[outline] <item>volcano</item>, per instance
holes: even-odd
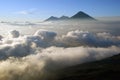
[[[71,19],[83,19],[92,20],[96,20],[94,18],[87,14],[81,11],[79,11],[79,12],[72,16]]]

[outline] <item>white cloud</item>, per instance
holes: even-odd
[[[120,40],[119,36],[114,36],[108,33],[102,32],[104,33],[91,33],[87,31],[83,31],[77,30],[68,32],[67,34],[62,36],[63,37],[58,37],[56,32],[55,34],[55,32],[42,29],[35,31],[35,34],[31,35],[26,35],[20,36],[22,35],[18,32],[20,31],[13,30],[9,32],[8,37],[2,39],[2,41],[0,41],[0,59],[6,59],[12,56],[15,57],[23,57],[28,55],[33,54],[38,51],[37,50],[39,47],[39,49],[46,48],[53,46],[67,48],[74,47],[78,47],[82,46],[87,47],[99,47],[103,48],[108,47],[115,46],[119,47],[120,45]]]
[[[18,10],[17,14],[27,15],[30,14],[35,14],[37,9],[34,8],[34,9],[25,10],[19,11]]]
[[[31,35],[27,35],[19,36],[20,35],[19,31],[15,31],[17,30],[10,31],[10,35],[13,37],[3,38],[0,42],[0,80],[47,80],[51,78],[55,78],[54,73],[52,73],[52,70],[58,69],[83,63],[91,61],[98,60],[115,55],[120,53],[120,47],[114,44],[113,43],[114,41],[116,44],[120,44],[118,36],[114,36],[108,33],[96,33],[96,34],[88,32],[89,31],[79,31],[81,30],[71,31],[69,32],[65,35],[61,37],[59,37],[58,38],[57,33],[51,31],[40,29],[35,34]],[[107,47],[101,46],[96,47],[94,46],[99,44],[94,42],[98,42],[101,44],[108,44],[109,42],[111,45]],[[61,47],[56,45],[62,45],[60,44],[64,43]],[[67,43],[71,45],[69,46],[67,46],[66,48]],[[90,43],[93,45],[91,48]],[[117,42],[116,41],[118,37],[118,42]],[[90,42],[92,40],[94,41],[92,42]],[[83,45],[87,45],[86,47]],[[110,42],[112,41],[112,43],[111,44]],[[75,44],[78,43],[79,45]],[[73,46],[78,45],[75,47]],[[59,38],[61,39],[56,39]]]
[[[54,38],[57,34],[54,32],[49,31],[47,30],[41,29],[35,32],[37,33],[33,34],[36,36],[40,36],[44,41],[50,41],[54,39]]]
[[[51,47],[41,50],[38,49],[38,52],[36,54],[27,56],[26,57],[18,58],[14,58],[12,57],[6,60],[1,61],[0,64],[0,80],[48,80],[52,78],[53,80],[56,77],[52,71],[53,70],[58,70],[58,69],[74,65],[79,64],[90,61],[97,60],[112,56],[119,53],[120,51],[120,49],[117,47],[102,48],[84,47],[74,47],[70,48],[54,47]]]
[[[67,33],[68,34],[61,36],[63,37],[59,37],[56,41],[64,46],[69,46],[67,47],[72,46],[86,46],[101,47],[107,47],[115,45],[115,46],[119,46],[120,44],[120,38],[119,40],[118,36],[110,35],[112,34],[104,32],[102,33],[93,33],[86,31],[74,30],[76,31],[71,31]]]

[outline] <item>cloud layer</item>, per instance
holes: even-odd
[[[56,77],[53,71],[57,69],[78,64],[90,61],[103,59],[103,58],[112,56],[119,53],[120,49],[116,47],[104,48],[87,48],[83,47],[65,48],[52,47],[44,49],[41,51],[38,50],[37,54],[31,55],[25,57],[19,58],[10,58],[4,61],[1,61],[0,64],[0,80],[33,80],[37,80],[41,79],[42,80],[54,78]]]
[[[119,47],[120,43],[120,37],[118,36],[114,36],[109,33],[104,32],[102,33],[91,33],[87,31],[83,31],[77,30],[68,32],[66,35],[61,36],[57,36],[57,33],[50,31],[41,29],[37,31],[36,30],[35,34],[31,35],[27,35],[21,36],[19,32],[20,31],[13,30],[9,32],[8,37],[2,39],[2,41],[0,41],[0,59],[6,59],[12,56],[15,57],[21,57],[26,56],[30,54],[34,54],[35,53],[37,48],[41,49],[46,48],[53,46],[60,47],[68,48],[73,47],[77,47],[81,46],[88,47],[99,47],[97,48],[101,47],[101,48],[114,46]]]
[[[54,70],[58,70],[58,69],[82,63],[91,61],[98,60],[115,55],[120,53],[119,44],[120,46],[120,37],[118,36],[113,36],[112,34],[104,32],[102,33],[91,33],[87,31],[83,31],[77,30],[68,32],[66,35],[58,36],[56,32],[41,29],[37,31],[32,35],[21,35],[19,31],[15,30],[10,31],[8,35],[8,37],[2,38],[2,41],[0,41],[0,80],[44,80],[57,78],[56,77],[54,73]]]

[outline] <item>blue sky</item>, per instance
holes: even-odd
[[[48,18],[48,17],[54,15],[52,16],[56,16],[61,17],[59,16],[64,15],[71,16],[79,11],[83,11],[94,17],[111,16],[120,16],[120,0],[0,0],[0,20],[42,20]]]

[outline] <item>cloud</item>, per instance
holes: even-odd
[[[104,32],[100,33],[93,33],[86,31],[74,30],[76,31],[71,31],[67,33],[67,34],[62,36],[62,37],[57,38],[57,40],[56,41],[60,44],[67,47],[68,45],[68,47],[71,46],[85,46],[100,47],[107,47],[115,45],[115,46],[119,46],[120,44],[120,38],[117,38],[120,36],[114,36],[109,33]]]
[[[36,36],[40,36],[44,41],[50,41],[54,39],[57,34],[55,32],[51,32],[47,30],[41,29],[35,32],[37,33],[33,34]]]
[[[58,70],[58,69],[82,63],[95,60],[99,60],[104,58],[109,57],[116,54],[120,51],[118,47],[116,47],[112,46],[114,47],[104,48],[99,48],[81,47],[65,48],[55,47],[51,47],[44,49],[41,51],[38,50],[37,54],[31,55],[24,57],[20,58],[16,58],[12,57],[6,60],[0,62],[0,80],[20,80],[37,80],[39,79],[44,80],[57,78],[56,77],[54,73],[54,70]]]
[[[26,35],[20,36],[20,32],[16,30],[13,30],[9,32],[8,37],[2,39],[2,41],[0,41],[0,59],[3,60],[1,59],[6,59],[10,57],[22,57],[32,54],[36,54],[38,48],[38,50],[39,50],[53,46],[67,48],[74,47],[78,47],[82,46],[87,47],[96,47],[100,48],[99,47],[103,48],[108,47],[115,46],[119,47],[120,45],[120,40],[119,36],[114,36],[109,33],[104,33],[106,32],[100,33],[91,33],[87,31],[83,31],[77,30],[68,32],[66,35],[61,36],[57,36],[57,32],[56,34],[55,32],[42,29],[35,31],[35,34],[31,35]]]
[[[83,31],[77,30],[68,32],[66,35],[58,36],[57,33],[48,30],[40,29],[41,30],[37,30],[33,35],[25,35],[21,36],[20,32],[16,30],[13,30],[9,32],[8,36],[10,35],[13,37],[4,37],[0,43],[0,80],[45,80],[52,79],[54,80],[56,77],[54,70],[56,70],[70,66],[92,61],[99,60],[103,59],[107,57],[111,57],[112,56],[120,53],[119,44],[120,39],[119,36],[113,36],[112,34],[104,32],[102,33],[91,33],[87,31]]]
[[[34,54],[35,48],[39,47],[42,48],[48,47],[53,45],[52,42],[53,44],[52,40],[53,41],[57,34],[54,32],[46,30],[41,29],[37,31],[36,32],[34,35],[28,35],[20,36],[20,35],[19,31],[14,30],[10,31],[9,32],[9,33],[7,38],[3,38],[1,42],[0,40],[0,46],[1,44],[0,49],[0,59],[6,59],[12,56],[15,57],[21,57],[26,56],[30,54]]]
[[[17,14],[27,15],[36,13],[37,8],[36,10],[35,8],[33,9],[26,10],[18,11]]]
[[[9,37],[14,38],[20,37],[18,36],[20,35],[19,31],[15,30],[11,30],[9,33]]]

